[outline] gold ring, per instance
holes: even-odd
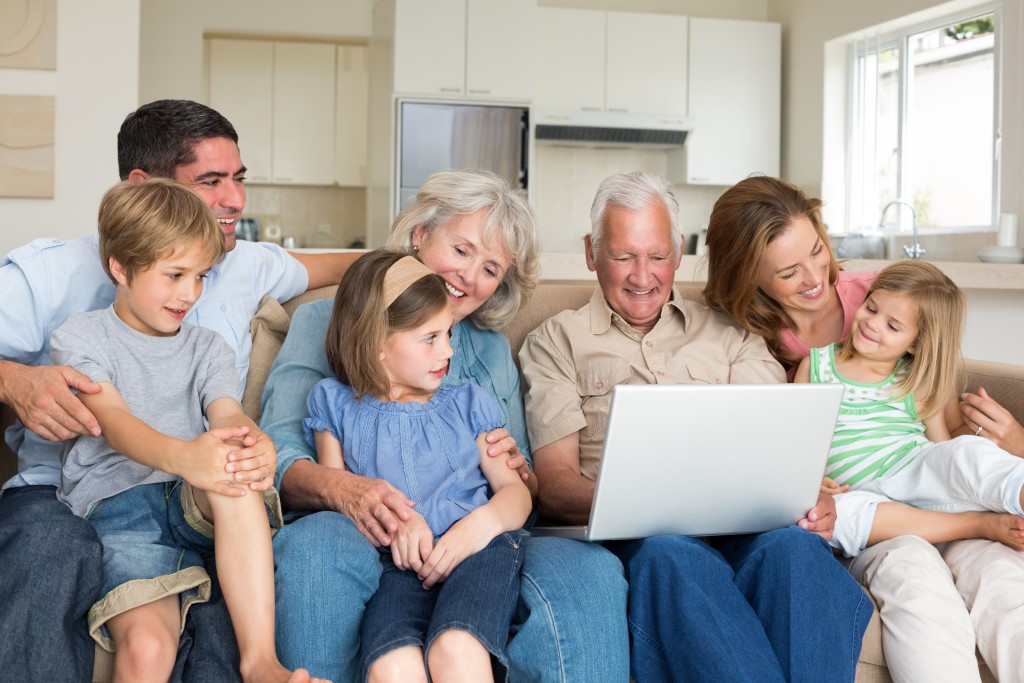
[[[979,436],[983,429],[981,426],[979,426],[975,434],[975,436]]]

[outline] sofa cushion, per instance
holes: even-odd
[[[259,309],[250,324],[252,346],[245,390],[242,399],[242,407],[245,414],[258,423],[261,416],[261,398],[264,386],[275,358],[283,343],[290,325],[290,316],[276,299],[265,295],[260,302]]]

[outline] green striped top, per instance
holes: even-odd
[[[892,375],[880,382],[872,384],[856,382],[841,376],[836,367],[835,356],[836,345],[810,350],[810,382],[815,383],[839,383],[844,385],[844,394],[826,467],[826,475],[840,484],[848,484],[855,489],[861,484],[897,471],[911,462],[920,448],[930,443],[924,434],[924,424],[919,418],[912,395],[902,399],[894,398],[898,393],[897,383],[908,371],[901,360]]]

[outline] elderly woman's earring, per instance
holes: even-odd
[[[416,253],[418,252],[420,248],[419,245],[415,245],[415,243],[412,247],[413,252]]]

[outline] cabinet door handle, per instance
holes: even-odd
[[[290,177],[275,177],[275,182],[292,182],[292,178]]]
[[[491,90],[487,89],[470,89],[469,92],[473,94],[482,94],[489,95]]]
[[[461,93],[463,89],[459,88],[443,87],[439,89],[442,92]]]
[[[600,111],[603,109],[600,107],[584,106],[580,108],[583,111]]]
[[[627,108],[623,108],[609,107],[608,110],[614,112],[627,112],[630,110]]]
[[[689,181],[692,182],[707,182],[711,179],[708,177],[704,177],[690,176]]]

